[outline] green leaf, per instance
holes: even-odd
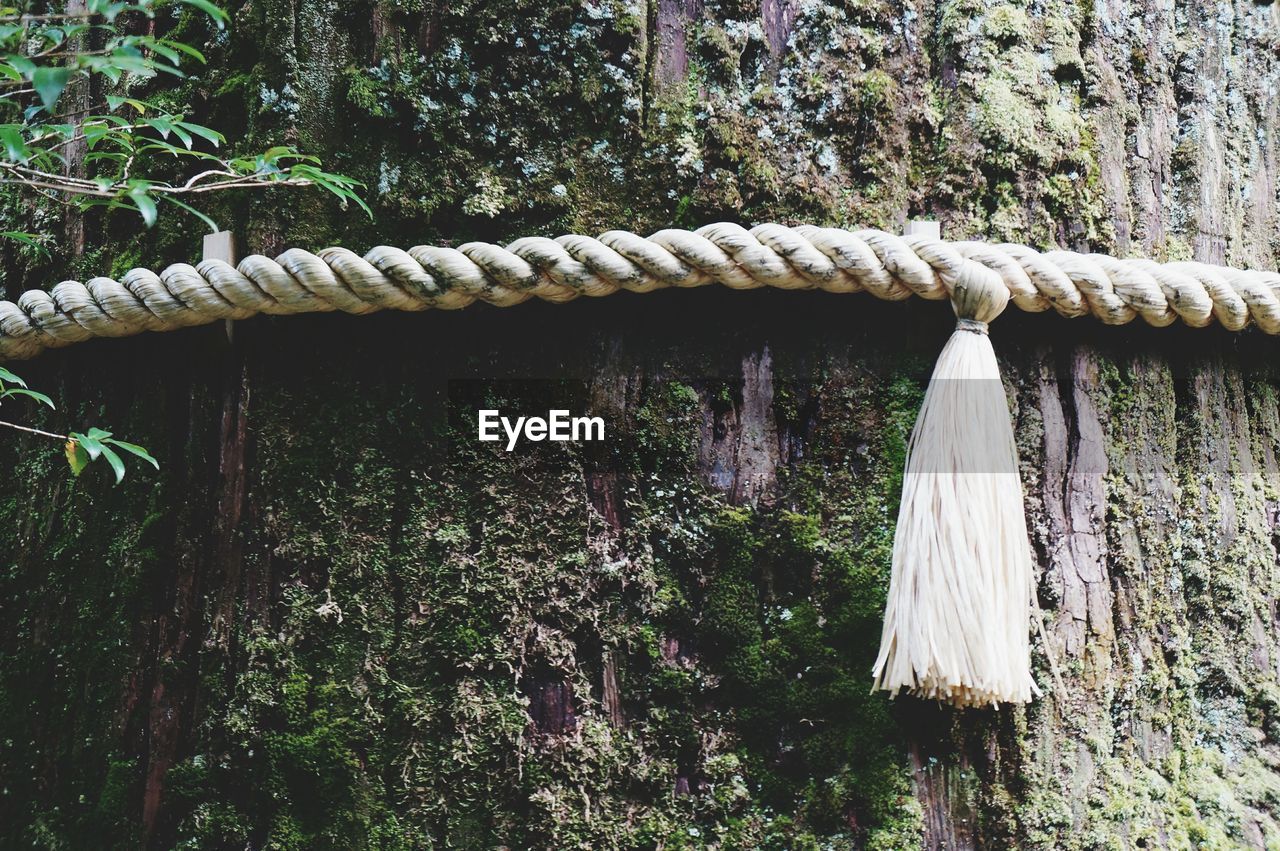
[[[24,232],[12,231],[0,231],[0,238],[13,240],[22,243],[31,247],[42,257],[48,258],[49,254],[39,235]]]
[[[117,16],[122,12],[131,10],[136,11],[142,7],[136,6],[131,7],[127,4],[123,3],[111,3],[106,6],[103,11],[104,17],[109,21],[114,21]],[[148,9],[147,14],[148,17],[154,17]]]
[[[210,228],[210,232],[215,233],[221,229],[216,222],[207,215],[190,205],[182,201],[175,197],[169,196],[165,200],[190,213],[198,218]]]
[[[27,383],[20,377],[4,367],[0,367],[0,382],[4,382],[17,385],[24,388],[27,387]]]
[[[198,151],[181,146],[157,140],[151,140],[137,149],[137,153],[152,152],[161,152],[176,157],[185,157],[210,161],[221,162],[216,156],[202,151]]]
[[[295,155],[296,151],[291,147],[287,146],[275,146],[270,148],[260,156],[266,162],[274,162],[282,158]]]
[[[13,162],[22,162],[28,159],[30,155],[30,151],[27,146],[18,125],[7,124],[9,125],[0,125],[0,143],[4,148],[8,159]]]
[[[78,443],[82,449],[86,452],[90,460],[96,460],[101,454],[103,447],[99,440],[84,434],[73,432],[69,437]]]
[[[86,57],[84,61],[85,66],[93,72],[100,73],[112,83],[118,83],[123,75],[123,70],[114,64],[102,57]]]
[[[79,476],[88,465],[91,460],[80,443],[74,436],[66,442],[64,449],[65,454],[71,469],[74,476]]]
[[[162,44],[177,51],[186,55],[202,64],[206,64],[206,58],[199,50],[192,46],[183,42],[164,39],[158,39],[156,44]]]
[[[123,153],[111,152],[93,152],[85,155],[84,160],[86,164],[103,162],[107,162],[122,165],[129,160],[129,156]],[[112,180],[102,176],[94,177],[94,183],[103,189],[109,189],[113,184]]]
[[[70,76],[70,69],[66,67],[56,67],[42,66],[37,68],[32,75],[32,84],[46,111],[52,114],[55,106],[67,84]]]
[[[62,44],[65,40],[67,36],[66,31],[62,28],[49,26],[39,30],[32,34],[44,39],[47,43],[47,47],[55,47]]]
[[[166,139],[172,130],[172,124],[167,116],[159,116],[143,120],[141,123],[152,128],[160,134],[161,138]]]
[[[193,139],[192,135],[182,128],[180,122],[176,122],[170,126],[171,132],[180,139],[188,150],[192,149]]]
[[[5,56],[4,61],[22,76],[21,78],[30,80],[36,69],[35,63],[30,59],[26,57],[14,54]]]
[[[45,394],[22,388],[11,388],[0,393],[0,398],[4,398],[14,396],[24,396],[35,400],[46,405],[51,409],[55,408],[53,401]]]
[[[348,177],[325,172],[308,164],[303,163],[292,166],[288,171],[289,177],[304,179],[324,189],[342,200],[344,208],[347,201],[354,202],[372,219],[373,215],[369,207],[359,195],[354,191],[356,187],[363,187],[363,184]]]
[[[97,427],[91,427],[86,434],[88,437],[96,440],[101,440],[112,437],[112,433]]]
[[[227,13],[216,5],[208,0],[178,0],[182,3],[204,12],[218,24],[219,29],[223,28],[225,24],[229,19]]]
[[[108,95],[106,99],[110,109],[114,111],[125,105],[132,107],[138,114],[144,114],[147,109],[147,105],[143,102],[136,99],[112,95]]]
[[[159,462],[143,448],[141,446],[112,438],[113,439],[104,439],[104,442],[130,453],[151,464],[155,469],[159,470]]]
[[[123,480],[125,476],[125,466],[119,455],[113,451],[110,447],[102,446],[102,455],[111,467],[115,474],[116,478],[116,484],[120,484]]]
[[[154,77],[159,64],[146,58],[137,50],[131,47],[122,47],[113,51],[107,57],[92,57],[102,73],[108,74],[108,69],[112,69],[117,73],[113,79],[118,79],[120,71],[136,74],[143,77]]]
[[[176,121],[175,126],[180,127],[192,134],[208,141],[215,147],[217,147],[226,140],[223,134],[199,124],[183,121]]]
[[[148,228],[152,227],[155,223],[157,219],[157,206],[155,200],[148,195],[145,190],[139,189],[134,189],[129,192],[129,196],[136,206],[144,221]]]
[[[179,52],[167,45],[161,40],[155,40],[151,45],[152,50],[159,55],[163,57],[176,66],[181,61]]]

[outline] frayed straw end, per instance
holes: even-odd
[[[892,571],[880,652],[874,668],[875,687],[896,694],[901,690],[961,707],[1028,702],[1040,693],[1030,674],[1029,629],[1034,596],[1034,579],[1013,430],[995,356],[986,332],[986,323],[1001,312],[1009,294],[1000,279],[982,279],[976,272],[955,283],[953,301],[960,322],[937,362],[910,443],[892,559]]]

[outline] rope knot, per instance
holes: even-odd
[[[1010,300],[1010,292],[1000,275],[979,263],[965,260],[955,279],[951,293],[952,306],[956,316],[962,323],[966,320],[973,320],[984,326],[1002,313]],[[975,330],[961,325],[967,330]]]

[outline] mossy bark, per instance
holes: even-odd
[[[1038,643],[1037,677],[1050,693],[1027,708],[965,713],[869,694],[906,436],[950,319],[936,304],[882,304],[861,296],[708,290],[410,316],[322,316],[238,323],[233,344],[220,328],[82,345],[26,365],[24,375],[59,398],[56,429],[97,421],[152,448],[163,465],[112,488],[102,470],[71,481],[48,446],[19,438],[0,445],[0,844],[77,847],[950,848],[1274,847],[1280,841],[1279,396],[1274,342],[1251,332],[1103,327],[1051,317],[1005,316],[995,331],[1017,430],[1049,646]],[[258,144],[285,137],[368,182],[376,223],[312,195],[267,194],[214,209],[253,249],[500,239],[534,233],[765,219],[893,227],[916,213],[940,217],[947,234],[1275,267],[1279,6],[1260,4],[892,2],[366,3],[269,0],[237,7],[231,32],[210,39],[211,71],[182,90],[194,111]],[[125,220],[86,220],[87,253],[46,266],[9,257],[10,290],[67,274],[192,257],[191,223],[174,216],[140,239]],[[473,439],[479,405],[528,414],[556,406],[606,417],[605,444],[535,444],[511,453]],[[1057,660],[1065,690],[1053,687],[1046,650]]]

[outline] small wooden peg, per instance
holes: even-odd
[[[220,260],[232,266],[236,265],[235,243],[233,234],[229,231],[220,231],[206,234],[203,239],[203,260]],[[233,342],[234,336],[234,321],[227,318],[224,322],[224,329],[228,342]]]

